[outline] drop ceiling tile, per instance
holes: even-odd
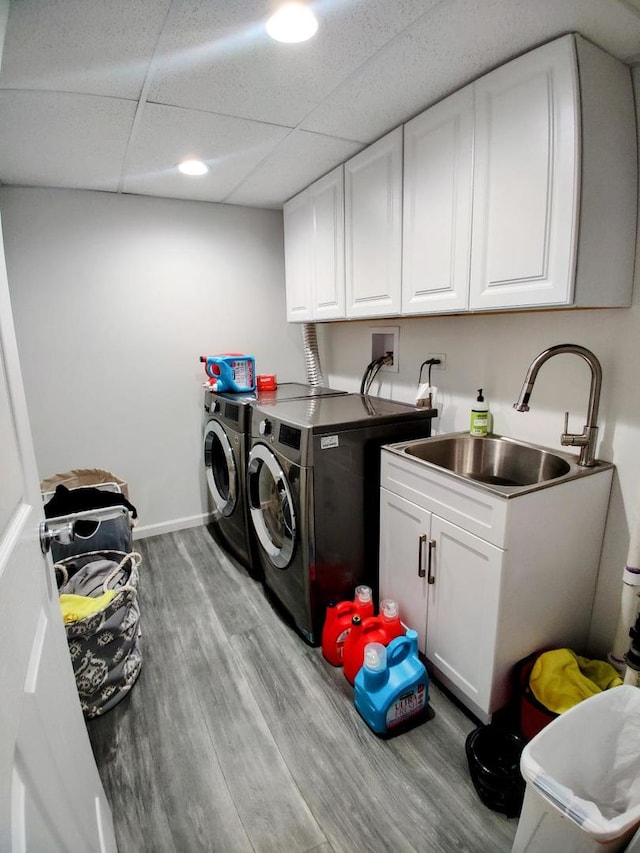
[[[302,129],[369,142],[456,90],[519,53],[566,32],[578,31],[622,59],[631,56],[640,44],[640,18],[617,0],[535,0],[453,0],[436,7],[374,57],[302,122]]]
[[[0,80],[0,88],[21,88],[84,93],[126,98],[138,98],[171,0],[58,0],[44,3],[40,0],[21,0],[11,3]]]
[[[561,35],[571,32],[578,32],[622,60],[637,50],[640,42],[640,16],[619,0],[538,0],[534,3],[524,0],[458,0],[448,9],[436,8],[429,20],[422,18],[406,37],[409,49],[416,47],[426,51],[439,79],[445,81],[451,78],[446,73],[452,63],[462,62],[462,72],[467,79],[478,76],[518,54]]]
[[[396,40],[311,113],[301,124],[301,129],[360,141],[362,143],[370,143],[424,108],[429,102],[429,81],[433,71],[430,67],[425,52],[420,50],[409,51],[405,36]]]
[[[164,34],[148,96],[151,101],[266,121],[293,127],[329,93],[386,43],[428,10],[437,0],[399,0],[391,4],[386,0],[326,0],[317,4],[316,11],[320,21],[318,33],[311,41],[300,44],[278,44],[267,36],[263,26],[272,5],[268,0],[237,0],[233,4],[203,3],[198,0],[185,0]]]
[[[256,170],[225,199],[228,203],[273,208],[280,208],[283,202],[303,189],[316,179],[349,158],[363,148],[361,144],[301,131],[293,131]]]
[[[275,148],[290,131],[286,128],[226,116],[148,103],[143,109],[141,121],[132,139],[123,186],[125,192],[212,201],[220,201]],[[204,176],[185,176],[178,172],[176,167],[179,162],[190,158],[201,159],[209,165],[210,171]]]
[[[109,98],[46,92],[0,91],[0,181],[7,184],[20,184],[34,186],[78,188],[117,191],[123,159],[135,111],[134,102]]]

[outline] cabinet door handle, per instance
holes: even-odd
[[[428,544],[428,584],[435,584],[435,577],[433,571],[434,554],[436,546],[436,541],[433,539],[429,539]]]
[[[418,577],[423,578],[426,576],[426,571],[423,565],[423,561],[424,545],[427,540],[426,534],[422,534],[419,538],[418,563]]]

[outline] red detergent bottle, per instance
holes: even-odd
[[[398,603],[392,599],[386,599],[380,602],[380,607],[379,614],[385,624],[387,633],[389,638],[387,642],[389,642],[396,637],[405,635],[405,631],[400,619]]]
[[[334,666],[343,666],[343,649],[346,638],[350,632],[352,624],[352,619],[356,614],[364,618],[373,615],[373,602],[372,591],[370,587],[364,585],[356,587],[354,601],[330,602],[327,607],[321,642],[322,652],[326,660]]]
[[[363,619],[374,615],[374,607],[372,589],[366,585],[360,585],[355,588],[354,602],[357,608],[357,612]]]
[[[378,643],[386,646],[388,641],[385,627],[380,616],[373,616],[363,620],[357,615],[352,618],[351,630],[346,639],[344,645],[343,663],[345,676],[352,686],[357,673],[362,666],[364,657],[364,648],[369,643]]]
[[[343,656],[345,677],[353,685],[357,674],[363,664],[365,646],[369,643],[379,643],[386,646],[396,637],[404,634],[404,630],[400,621],[397,602],[391,599],[381,602],[380,615],[361,619],[357,616],[353,617],[351,630],[345,640]]]

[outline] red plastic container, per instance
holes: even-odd
[[[360,585],[355,588],[354,602],[357,607],[357,612],[363,619],[374,615],[374,607],[371,587],[364,585]]]
[[[358,616],[353,617],[351,630],[344,642],[343,656],[344,674],[348,681],[353,684],[356,676],[363,663],[366,643],[377,642],[387,646],[395,637],[404,635],[404,630],[399,617],[398,605],[394,600],[388,599],[382,601],[380,605],[380,614],[363,619]]]
[[[380,602],[380,615],[386,628],[389,638],[388,642],[398,636],[403,636],[405,631],[400,619],[398,605],[396,601],[392,599],[387,599]]]
[[[333,602],[328,605],[322,633],[322,639],[321,643],[323,655],[328,662],[335,666],[343,666],[343,646],[352,626],[352,619],[356,614],[363,619],[373,615],[373,601],[371,588],[366,586],[358,586],[356,590],[354,601]]]
[[[277,387],[276,375],[272,374],[259,374],[257,377],[257,387],[258,391],[264,391],[275,390]]]

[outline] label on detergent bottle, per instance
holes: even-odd
[[[350,632],[351,628],[347,628],[339,634],[336,640],[336,651],[338,660],[342,662],[344,659],[344,643],[347,637]]]
[[[386,724],[389,729],[395,726],[414,716],[424,710],[426,703],[426,690],[424,684],[418,684],[416,688],[402,695],[393,703],[389,706],[386,716]]]
[[[240,359],[238,360],[233,360],[230,365],[233,373],[234,381],[239,385],[249,387],[253,387],[254,385],[252,362],[247,359]]]

